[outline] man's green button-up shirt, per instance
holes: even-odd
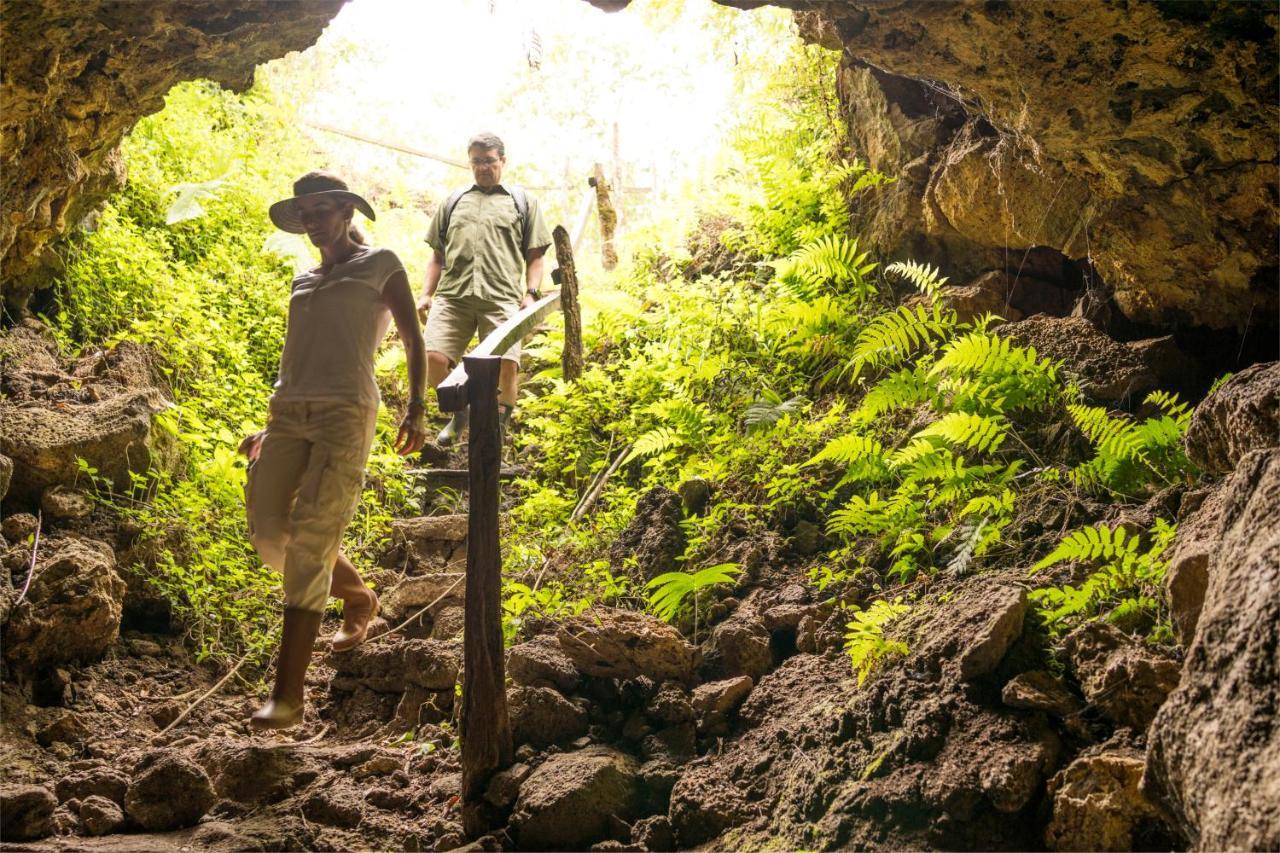
[[[455,297],[472,296],[497,304],[520,303],[525,293],[525,258],[523,252],[523,224],[512,197],[501,184],[487,192],[475,185],[460,197],[449,218],[447,234],[441,234],[443,200],[437,209],[426,238],[428,244],[444,256],[443,272],[436,290],[436,296]],[[536,199],[528,197],[530,237],[526,243],[531,251],[547,247],[553,241]]]

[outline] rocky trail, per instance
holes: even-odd
[[[1076,501],[1039,505],[1018,522],[1023,566],[1067,527],[1098,517],[1145,526],[1167,514],[1183,521],[1167,581],[1174,621],[1187,650],[1185,661],[1095,622],[1055,643],[1031,616],[1026,572],[944,573],[917,582],[925,599],[893,630],[910,652],[864,686],[853,676],[844,647],[845,615],[804,578],[823,537],[815,527],[725,542],[726,552],[745,569],[736,585],[719,593],[697,638],[645,613],[597,606],[570,620],[525,622],[505,662],[517,763],[495,776],[484,797],[492,832],[472,849],[880,848],[1163,849],[1186,844],[1190,810],[1258,777],[1257,839],[1270,832],[1266,761],[1250,771],[1249,757],[1266,754],[1266,741],[1231,752],[1194,735],[1195,726],[1245,725],[1274,695],[1276,520],[1280,515],[1280,454],[1272,436],[1280,379],[1275,363],[1244,370],[1199,406],[1187,446],[1206,470],[1231,476],[1200,490],[1166,489],[1141,508],[1118,509]],[[306,723],[286,733],[256,736],[245,723],[260,700],[261,673],[215,671],[197,664],[161,598],[147,585],[139,531],[77,490],[73,459],[88,458],[101,470],[164,460],[164,437],[149,418],[165,398],[143,349],[129,346],[61,364],[37,323],[9,332],[3,406],[7,491],[23,501],[38,493],[41,518],[19,511],[4,517],[4,678],[0,746],[4,848],[53,850],[278,849],[446,849],[463,846],[457,718],[467,518],[455,514],[398,519],[373,575],[385,608],[367,643],[345,654],[328,651],[329,620],[313,655]],[[697,511],[698,489],[649,491],[610,555],[650,577],[668,567],[684,514]],[[1099,335],[1081,372],[1104,396],[1131,362],[1126,388],[1141,384],[1161,362],[1141,359],[1159,347],[1122,345]],[[1087,323],[1042,317],[1008,327],[1043,350],[1080,344]],[[36,573],[27,585],[33,535],[39,531]],[[1201,819],[1200,833],[1239,831]]]

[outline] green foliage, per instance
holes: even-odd
[[[1072,532],[1047,556],[1032,567],[1031,575],[1062,562],[1074,561],[1092,565],[1094,570],[1079,587],[1070,585],[1033,590],[1030,595],[1050,631],[1056,634],[1063,633],[1087,621],[1100,618],[1129,630],[1151,630],[1156,638],[1168,631],[1160,624],[1164,616],[1161,590],[1167,562],[1162,556],[1176,535],[1176,525],[1159,518],[1147,534],[1128,534],[1124,527],[1090,526]]]
[[[885,629],[911,609],[899,597],[889,601],[880,599],[873,602],[867,609],[854,611],[852,620],[846,624],[845,649],[850,659],[860,687],[871,674],[882,667],[891,657],[908,655],[909,650],[907,644],[899,640],[890,640],[885,637]]]
[[[935,305],[931,308],[917,307],[913,310],[906,306],[900,306],[896,310],[879,315],[870,321],[857,337],[846,371],[856,377],[866,368],[896,367],[912,356],[949,338],[957,323],[955,313]]]
[[[932,297],[949,279],[940,275],[940,271],[934,266],[913,261],[891,263],[885,268],[886,272],[897,275],[905,279],[915,286],[921,292]]]
[[[867,277],[877,267],[876,263],[867,261],[870,252],[859,252],[857,240],[830,233],[797,250],[784,260],[776,263],[777,278],[784,291],[796,299],[811,301],[829,290],[853,295],[857,301],[865,301],[875,294],[875,288]]]
[[[1138,422],[1124,415],[1112,416],[1105,408],[1074,404],[1067,406],[1072,421],[1084,434],[1096,451],[1094,457],[1071,471],[1071,478],[1076,484],[1089,490],[1109,490],[1122,495],[1135,495],[1151,484],[1167,485],[1190,476],[1195,469],[1183,451],[1182,440],[1191,417],[1190,409],[1174,395],[1158,391],[1148,395],[1144,402],[1157,408],[1160,414]]]
[[[659,618],[671,623],[684,607],[689,596],[693,596],[692,606],[694,614],[694,640],[697,641],[698,593],[705,588],[719,584],[734,582],[735,578],[742,570],[739,565],[732,563],[723,563],[694,572],[670,572],[659,575],[646,584],[648,608]]]

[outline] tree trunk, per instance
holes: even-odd
[[[601,236],[602,265],[605,270],[611,270],[616,267],[618,259],[614,243],[614,239],[617,223],[617,215],[610,196],[610,187],[604,176],[603,166],[597,162],[594,166],[592,184],[595,189]]]

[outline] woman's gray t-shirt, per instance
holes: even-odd
[[[394,252],[382,248],[366,247],[325,273],[313,269],[293,279],[286,336],[274,396],[278,401],[337,400],[376,406],[381,401],[374,377],[375,353],[389,326],[391,315],[383,300],[383,289],[392,275],[405,269]]]

